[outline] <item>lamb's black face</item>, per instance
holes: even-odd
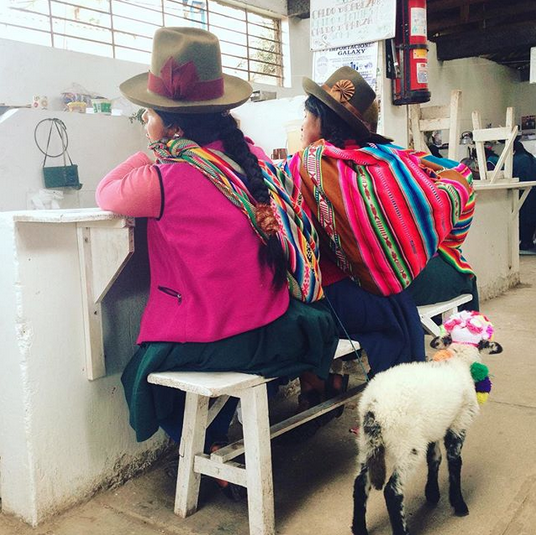
[[[450,334],[448,334],[440,338],[439,336],[432,339],[430,343],[430,346],[435,349],[444,349],[448,347],[452,344],[452,339]]]

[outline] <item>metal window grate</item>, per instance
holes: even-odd
[[[142,63],[149,65],[153,35],[156,29],[162,26],[190,26],[206,29],[217,35],[220,40],[224,72],[238,76],[249,81],[278,85],[283,85],[283,54],[281,20],[252,11],[247,8],[212,0],[9,0],[0,7],[0,35],[4,38]]]

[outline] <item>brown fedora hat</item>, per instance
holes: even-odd
[[[378,111],[375,92],[355,69],[345,66],[336,70],[321,87],[309,78],[304,77],[302,83],[303,88],[306,93],[319,99],[355,130],[358,135],[365,136],[375,129],[378,119]]]
[[[156,31],[154,37],[150,71],[129,79],[120,85],[120,91],[128,99],[137,105],[163,111],[186,113],[215,113],[236,107],[247,101],[253,91],[251,85],[240,78],[222,73],[220,46],[217,37],[208,31],[189,27],[163,27]]]

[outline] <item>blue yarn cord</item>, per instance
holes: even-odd
[[[328,297],[325,294],[325,298],[330,307],[332,312],[342,329],[346,337],[350,343],[364,374],[366,379],[366,383],[370,381],[368,374],[365,369],[359,352],[355,346],[354,343],[346,329],[343,323],[336,312]]]

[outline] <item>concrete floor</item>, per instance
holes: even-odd
[[[464,448],[463,489],[471,515],[461,518],[453,516],[447,498],[446,466],[442,465],[440,482],[443,497],[434,510],[426,506],[423,497],[425,469],[424,465],[407,493],[408,523],[413,535],[453,535],[463,533],[474,535],[536,535],[536,340],[534,336],[536,325],[536,256],[521,257],[521,285],[501,296],[483,304],[483,308],[497,328],[496,338],[505,348],[503,355],[489,356],[486,361],[493,376],[494,387],[489,402],[482,407],[482,412],[470,431]],[[166,474],[164,463],[160,463],[148,472],[119,488],[105,492],[41,526],[33,529],[13,518],[0,515],[0,535],[150,535],[161,534],[192,535],[248,535],[246,503],[230,503],[209,480],[203,480],[199,512],[186,520],[173,515],[174,480]],[[302,445],[273,442],[273,455],[277,533],[281,535],[349,535],[352,510],[352,493],[356,452],[355,437],[348,430],[357,423],[355,407],[349,407],[340,419],[333,421]],[[370,535],[390,534],[390,530],[382,494],[373,490],[369,503],[368,525]]]

